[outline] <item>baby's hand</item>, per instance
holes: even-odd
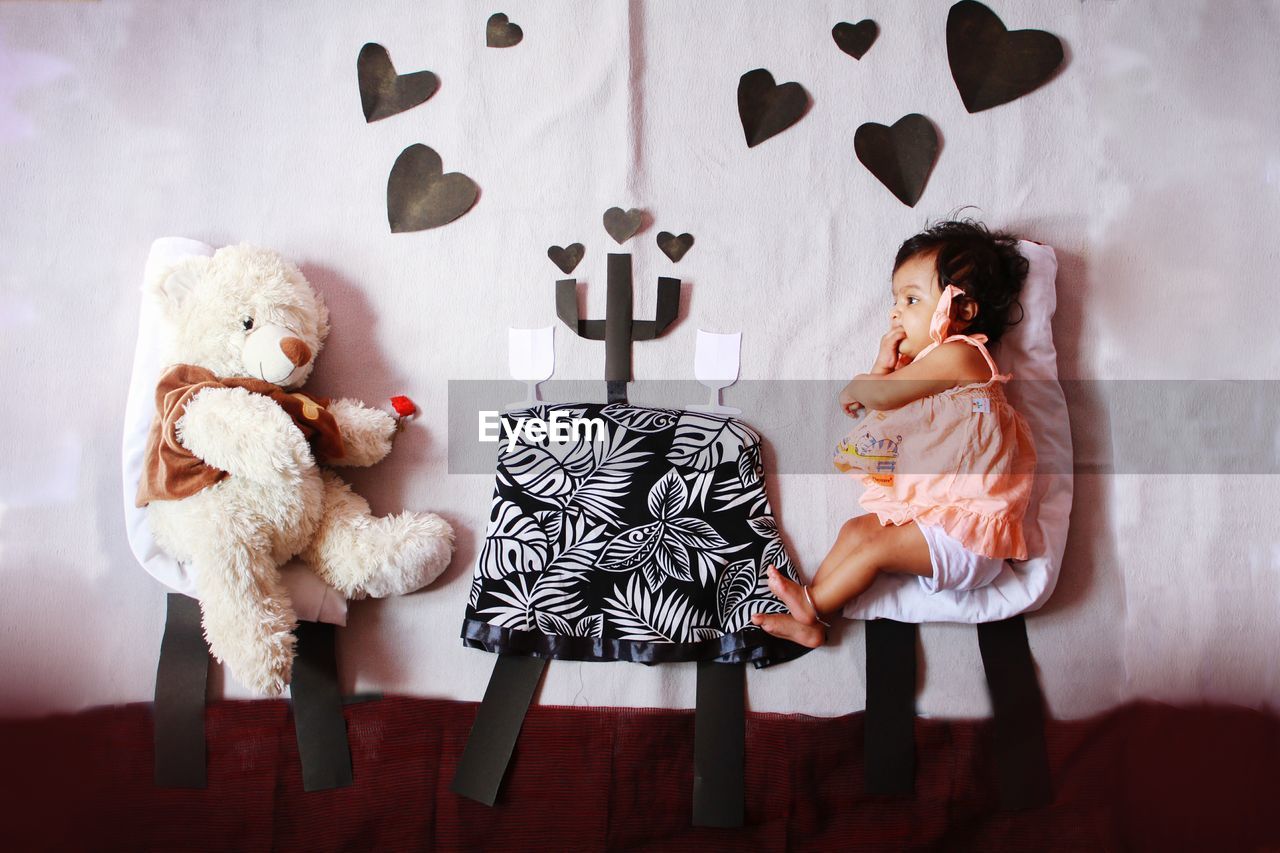
[[[900,327],[894,327],[882,337],[878,356],[872,370],[888,372],[895,370],[900,366],[898,347],[906,338],[906,331]]]
[[[865,407],[860,402],[854,401],[849,401],[843,405],[843,411],[852,418],[856,419],[861,418],[865,411]]]

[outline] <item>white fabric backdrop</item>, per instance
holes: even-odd
[[[644,207],[656,222],[629,244],[638,283],[675,272],[691,287],[685,317],[665,340],[634,347],[637,379],[689,378],[695,327],[743,331],[742,379],[845,379],[868,368],[884,325],[891,254],[904,237],[966,203],[986,221],[1054,246],[1061,264],[1055,333],[1062,379],[1275,379],[1280,355],[1271,320],[1280,200],[1280,108],[1274,98],[1280,13],[1274,2],[990,2],[1010,28],[1046,28],[1065,42],[1069,64],[1053,82],[1020,100],[973,116],[965,112],[946,69],[946,2],[768,3],[513,2],[483,9],[472,2],[257,3],[108,2],[0,4],[0,349],[8,406],[0,447],[0,714],[32,714],[149,698],[162,629],[164,590],[132,561],[119,508],[118,450],[144,259],[154,237],[177,233],[217,245],[243,240],[274,246],[297,261],[329,302],[335,326],[313,387],[376,401],[407,392],[425,411],[384,464],[349,477],[380,513],[410,507],[441,511],[459,528],[458,558],[429,590],[398,600],[353,603],[339,653],[348,688],[478,700],[493,657],[461,646],[457,635],[492,486],[491,477],[446,473],[446,380],[506,377],[505,327],[547,325],[554,317],[548,245],[584,241],[588,315],[604,315],[604,252],[617,249],[598,223],[608,206]],[[1147,417],[1102,384],[1066,384],[1077,463],[1072,530],[1056,595],[1027,625],[1052,712],[1068,718],[1093,714],[1135,696],[1276,706],[1280,543],[1275,535],[1276,476],[1112,474]],[[748,678],[751,709],[837,715],[864,707],[862,627],[844,625],[829,648]],[[421,141],[482,187],[478,205],[458,221],[429,232],[391,235],[385,221],[385,179],[398,152]],[[864,121],[890,123],[909,111],[929,115],[943,136],[941,159],[917,208],[903,207],[853,159],[853,132]],[[539,698],[544,703],[692,707],[693,667],[553,663]],[[774,476],[770,494],[801,570],[811,573],[856,501],[857,483],[838,474]],[[988,711],[973,628],[932,624],[923,628],[922,713],[970,716]],[[426,105],[367,126],[360,111],[354,60],[366,40],[385,44],[400,71],[434,70],[442,87]],[[756,66],[805,85],[814,105],[797,126],[748,151],[736,114],[737,77]],[[596,379],[604,359],[600,345],[558,334],[557,378]],[[876,19],[881,36],[861,62],[839,53],[828,35],[833,23]],[[515,49],[484,48],[484,21],[502,10],[526,32]],[[696,246],[674,269],[652,244],[657,230],[694,233]],[[653,287],[638,287],[636,316],[652,315]],[[218,695],[246,695],[229,679]]]

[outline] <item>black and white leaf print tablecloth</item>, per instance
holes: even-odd
[[[765,490],[758,433],[739,421],[720,415],[626,404],[548,404],[506,413],[507,421],[522,424],[519,441],[509,449],[505,432],[500,441],[489,525],[474,574],[462,635],[465,645],[488,650],[574,660],[625,660],[646,663],[697,660],[754,663],[758,668],[798,657],[809,650],[768,634],[751,623],[751,614],[787,610],[766,586],[764,568],[771,563],[793,579],[796,572],[782,543]],[[531,441],[522,430],[526,420],[551,421],[553,417],[597,420],[604,426],[602,441],[583,434],[571,441]]]

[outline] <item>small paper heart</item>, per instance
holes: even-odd
[[[1063,61],[1064,55],[1060,40],[1050,33],[1032,29],[1009,31],[994,12],[975,0],[962,0],[951,7],[948,17],[946,37],[949,63],[953,78],[968,112],[975,113],[1012,101],[1034,90],[1049,80]]]
[[[903,117],[890,127],[875,123],[864,123],[855,132],[855,151],[858,158],[870,172],[907,206],[914,207],[924,190],[938,151],[938,139],[933,125],[925,116],[914,113]]]
[[[514,46],[522,40],[523,34],[522,30],[518,25],[509,22],[508,16],[502,13],[495,13],[488,19],[486,27],[486,43],[488,47],[504,48]]]
[[[424,144],[414,144],[403,150],[394,164],[389,177],[387,193],[388,218],[392,233],[417,231],[437,227],[457,219],[471,208],[478,196],[478,187],[469,177],[461,173],[442,174],[442,160],[434,150]]]
[[[878,35],[878,26],[872,19],[865,19],[855,24],[844,22],[837,23],[832,30],[833,39],[841,51],[859,60],[873,44]]]
[[[616,242],[621,244],[636,234],[640,229],[643,223],[643,212],[639,209],[633,208],[625,211],[618,207],[612,207],[604,213],[603,220],[605,229]]]
[[[563,273],[568,274],[573,271],[583,258],[585,251],[583,244],[579,243],[573,243],[566,247],[552,246],[547,251],[548,256]]]
[[[357,60],[357,76],[363,112],[367,122],[373,122],[407,110],[428,100],[438,90],[439,80],[430,70],[398,75],[386,49],[377,43],[367,43],[362,48]]]
[[[748,147],[753,147],[795,124],[803,116],[807,103],[807,96],[800,83],[792,82],[777,85],[769,71],[760,67],[742,75],[737,92],[739,113]]]
[[[679,262],[693,244],[695,238],[687,232],[677,236],[669,232],[664,231],[657,234],[657,245],[672,262]]]

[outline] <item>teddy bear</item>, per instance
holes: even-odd
[[[407,513],[375,518],[366,500],[353,492],[332,467],[374,465],[389,453],[398,422],[390,414],[352,399],[329,400],[300,392],[330,331],[326,305],[295,264],[269,249],[244,244],[222,248],[210,256],[191,256],[157,272],[145,285],[146,297],[158,300],[164,328],[167,364],[156,391],[156,415],[151,427],[137,499],[161,548],[193,569],[205,636],[214,657],[227,665],[240,681],[261,694],[278,695],[291,678],[296,618],[278,568],[298,556],[328,584],[350,599],[407,594],[430,583],[445,570],[453,554],[452,527],[435,513]]]

